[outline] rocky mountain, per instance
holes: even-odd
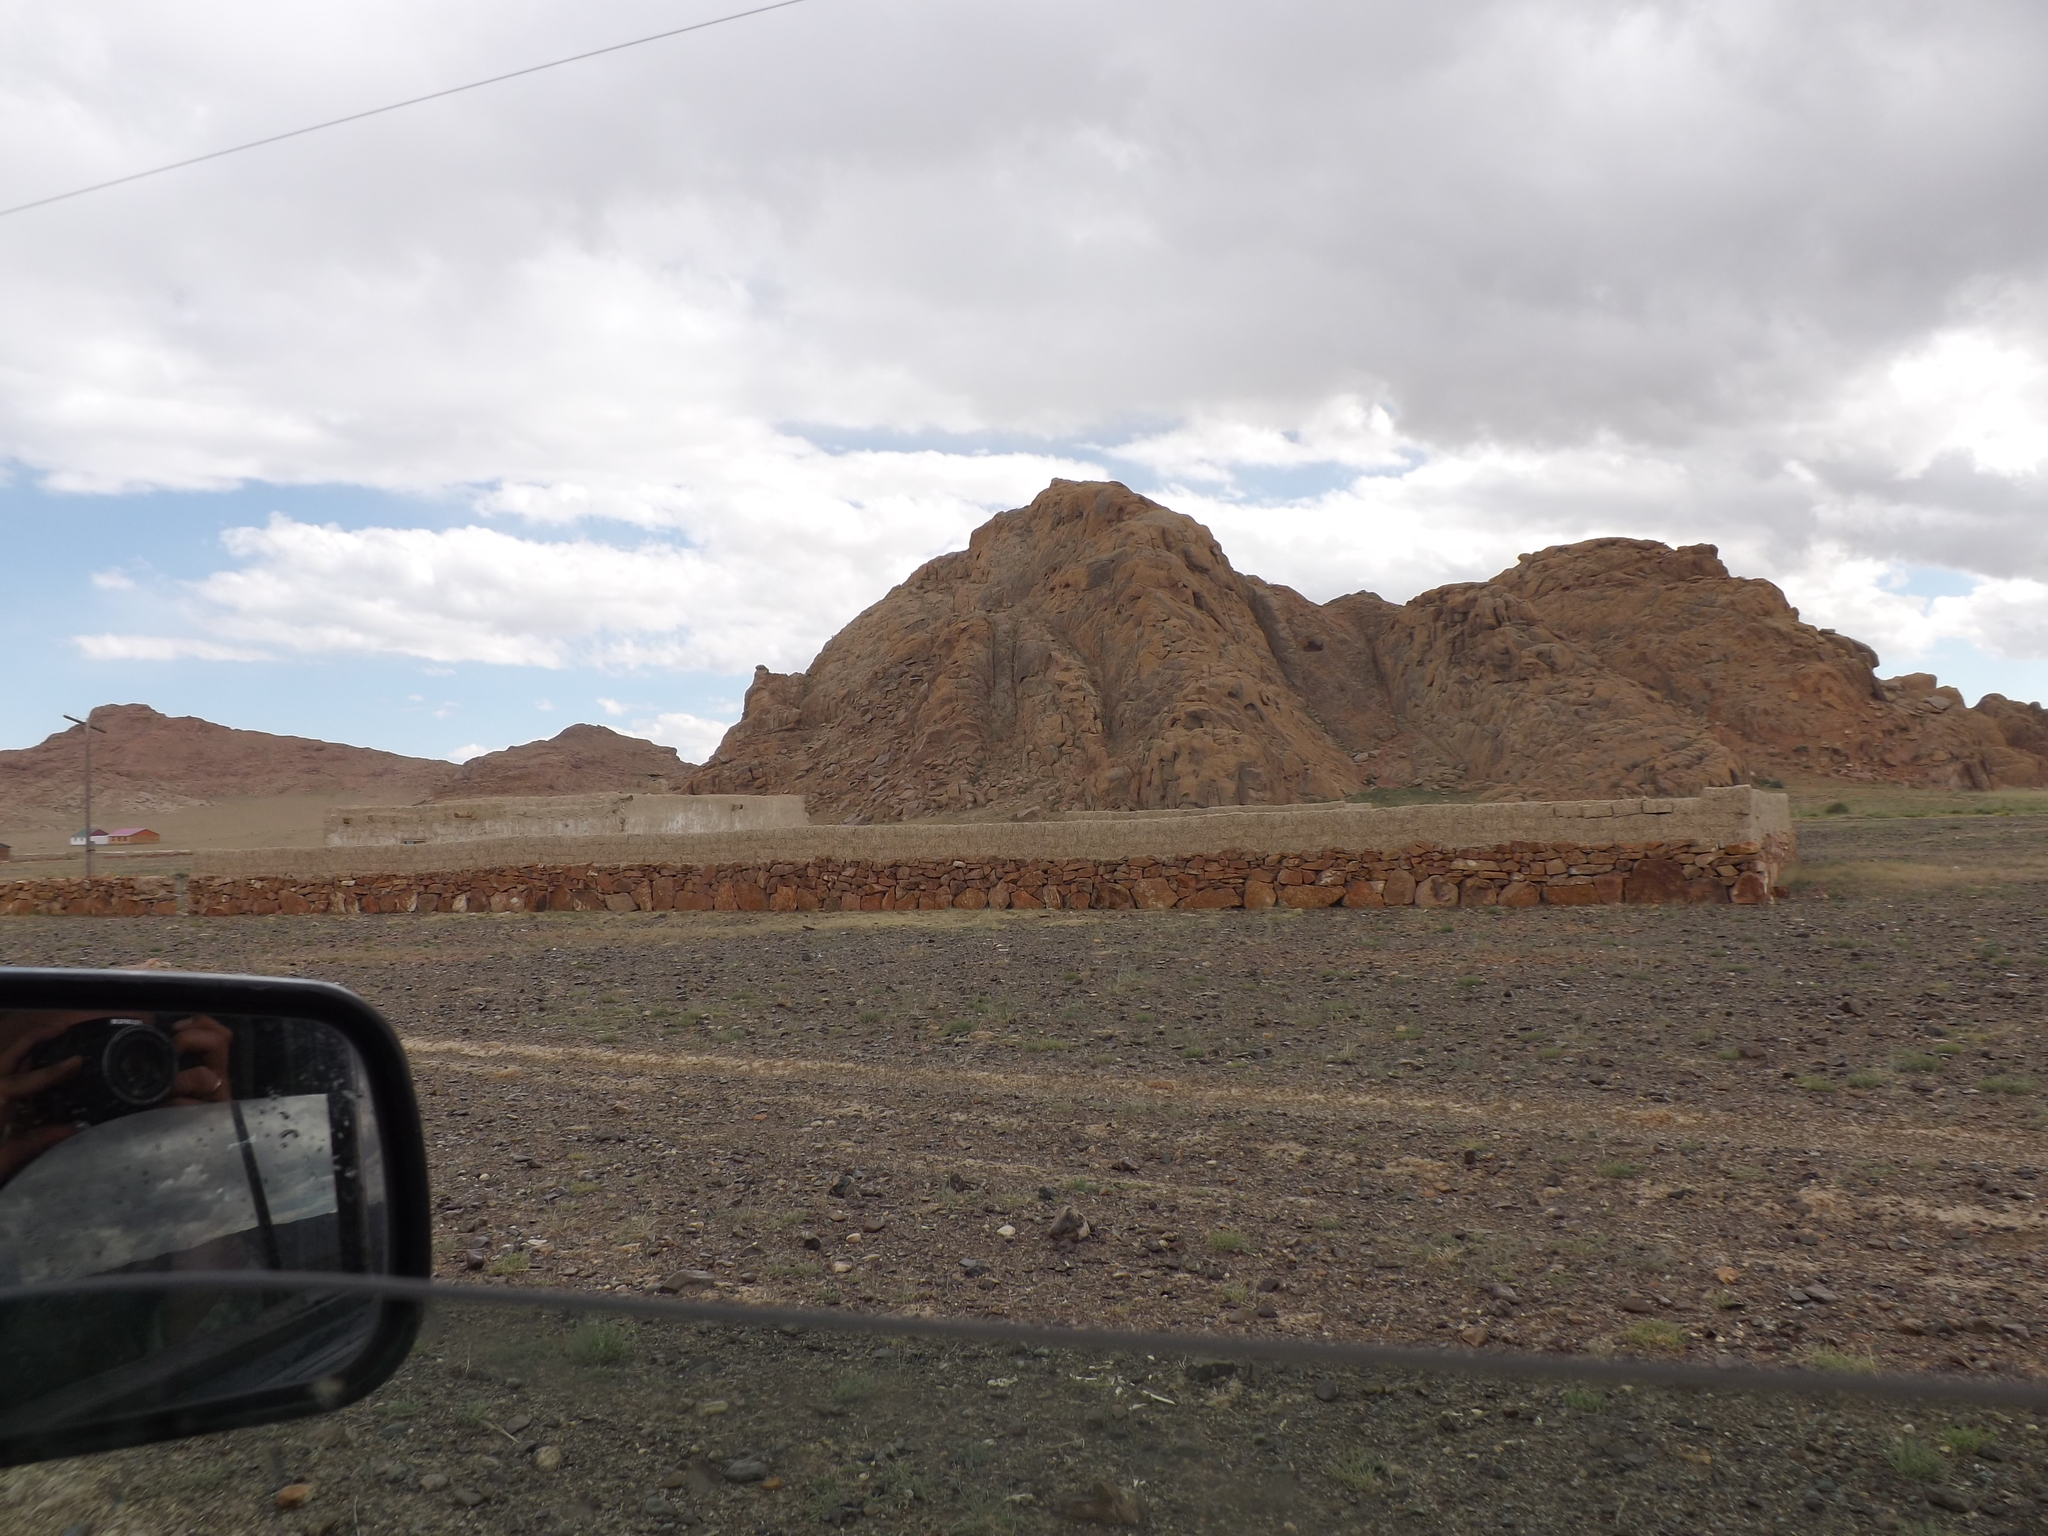
[[[874,820],[1024,808],[1151,808],[1328,800],[1372,786],[1427,786],[1510,796],[1678,794],[1755,777],[1978,787],[2048,783],[2048,714],[1992,696],[1975,709],[1925,675],[1878,680],[1870,648],[1804,624],[1771,583],[1731,577],[1712,548],[1604,538],[1530,554],[1491,581],[1442,587],[1398,605],[1361,592],[1322,604],[1234,569],[1206,527],[1115,484],[1056,481],[1027,507],[991,518],[961,551],[932,560],[831,639],[805,673],[756,672],[742,719],[685,787],[696,792],[804,793],[814,819]]]
[[[170,717],[142,704],[104,705],[91,712],[95,801],[133,813],[176,808],[225,798],[379,790],[400,801],[420,799],[460,772],[453,764],[312,739],[235,729],[192,717]],[[0,806],[76,812],[81,790],[84,727],[73,725],[30,748],[0,751]]]
[[[664,793],[678,788],[696,765],[682,761],[675,749],[590,724],[575,724],[551,738],[472,758],[430,798],[448,800],[501,796],[532,796],[614,792]]]

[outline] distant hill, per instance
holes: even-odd
[[[695,766],[681,760],[675,750],[591,724],[575,724],[552,738],[481,756],[461,765],[324,741],[229,728],[194,717],[170,717],[139,703],[94,709],[93,771],[95,803],[140,816],[230,799],[349,794],[388,804],[501,796],[667,791],[677,789]],[[30,748],[0,752],[0,813],[78,814],[82,781],[82,727],[74,725]]]
[[[142,704],[102,705],[89,716],[103,734],[95,733],[92,748],[95,801],[137,813],[194,805],[217,799],[375,790],[399,802],[421,799],[461,772],[454,764],[324,741],[224,727],[195,717],[170,717]],[[0,751],[0,807],[76,813],[80,801],[83,727],[74,725],[30,748]]]
[[[1676,795],[1753,778],[1983,788],[2048,784],[2048,713],[1992,695],[1974,709],[1924,673],[1880,681],[1870,647],[1804,623],[1771,582],[1731,577],[1714,548],[1610,537],[1542,550],[1489,581],[1442,586],[1397,606],[1365,591],[1322,604],[1235,570],[1208,529],[1115,483],[1055,481],[1028,506],[992,517],[961,551],[932,560],[832,637],[805,673],[756,672],[742,718],[685,786],[693,791],[805,794],[813,819],[878,820],[1020,807],[1122,809],[1332,800],[1369,787],[1427,787],[1501,796]]]
[[[446,800],[500,796],[536,796],[610,792],[662,793],[677,790],[696,765],[684,762],[673,748],[590,724],[575,724],[551,738],[472,758],[431,797]]]

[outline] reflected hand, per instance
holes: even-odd
[[[173,1044],[180,1058],[200,1057],[200,1063],[180,1069],[173,1081],[172,1105],[186,1106],[228,1102],[228,1060],[233,1033],[212,1016],[196,1015],[180,1021],[173,1029]]]
[[[0,1183],[12,1177],[16,1171],[52,1146],[74,1134],[77,1127],[69,1124],[38,1124],[24,1106],[47,1089],[70,1079],[82,1068],[82,1058],[75,1056],[41,1069],[25,1072],[20,1071],[21,1060],[39,1044],[63,1034],[75,1020],[64,1014],[33,1028],[0,1049]]]

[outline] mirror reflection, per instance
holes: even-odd
[[[362,1063],[341,1032],[316,1020],[246,1015],[78,1009],[0,1011],[0,1287],[49,1286],[101,1276],[262,1270],[382,1273],[387,1269],[388,1215],[375,1114]],[[377,1302],[286,1289],[28,1296],[0,1306],[0,1435],[178,1412],[209,1401],[332,1380],[368,1347],[385,1313]]]
[[[374,1114],[359,1060],[339,1031],[312,1020],[201,1014],[13,1010],[0,1013],[0,1285],[35,1284],[132,1271],[277,1269],[381,1272],[386,1236]]]

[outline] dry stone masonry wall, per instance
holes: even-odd
[[[1779,873],[1792,851],[1788,833],[1745,842],[1507,843],[1484,848],[1450,849],[1418,844],[1393,852],[1324,851],[1294,854],[1245,852],[1117,859],[840,860],[546,866],[351,876],[193,876],[179,891],[167,877],[19,881],[0,885],[0,915],[240,915],[608,911],[888,911],[954,909],[1175,909],[1586,905],[1685,902],[1760,904],[1773,900]]]

